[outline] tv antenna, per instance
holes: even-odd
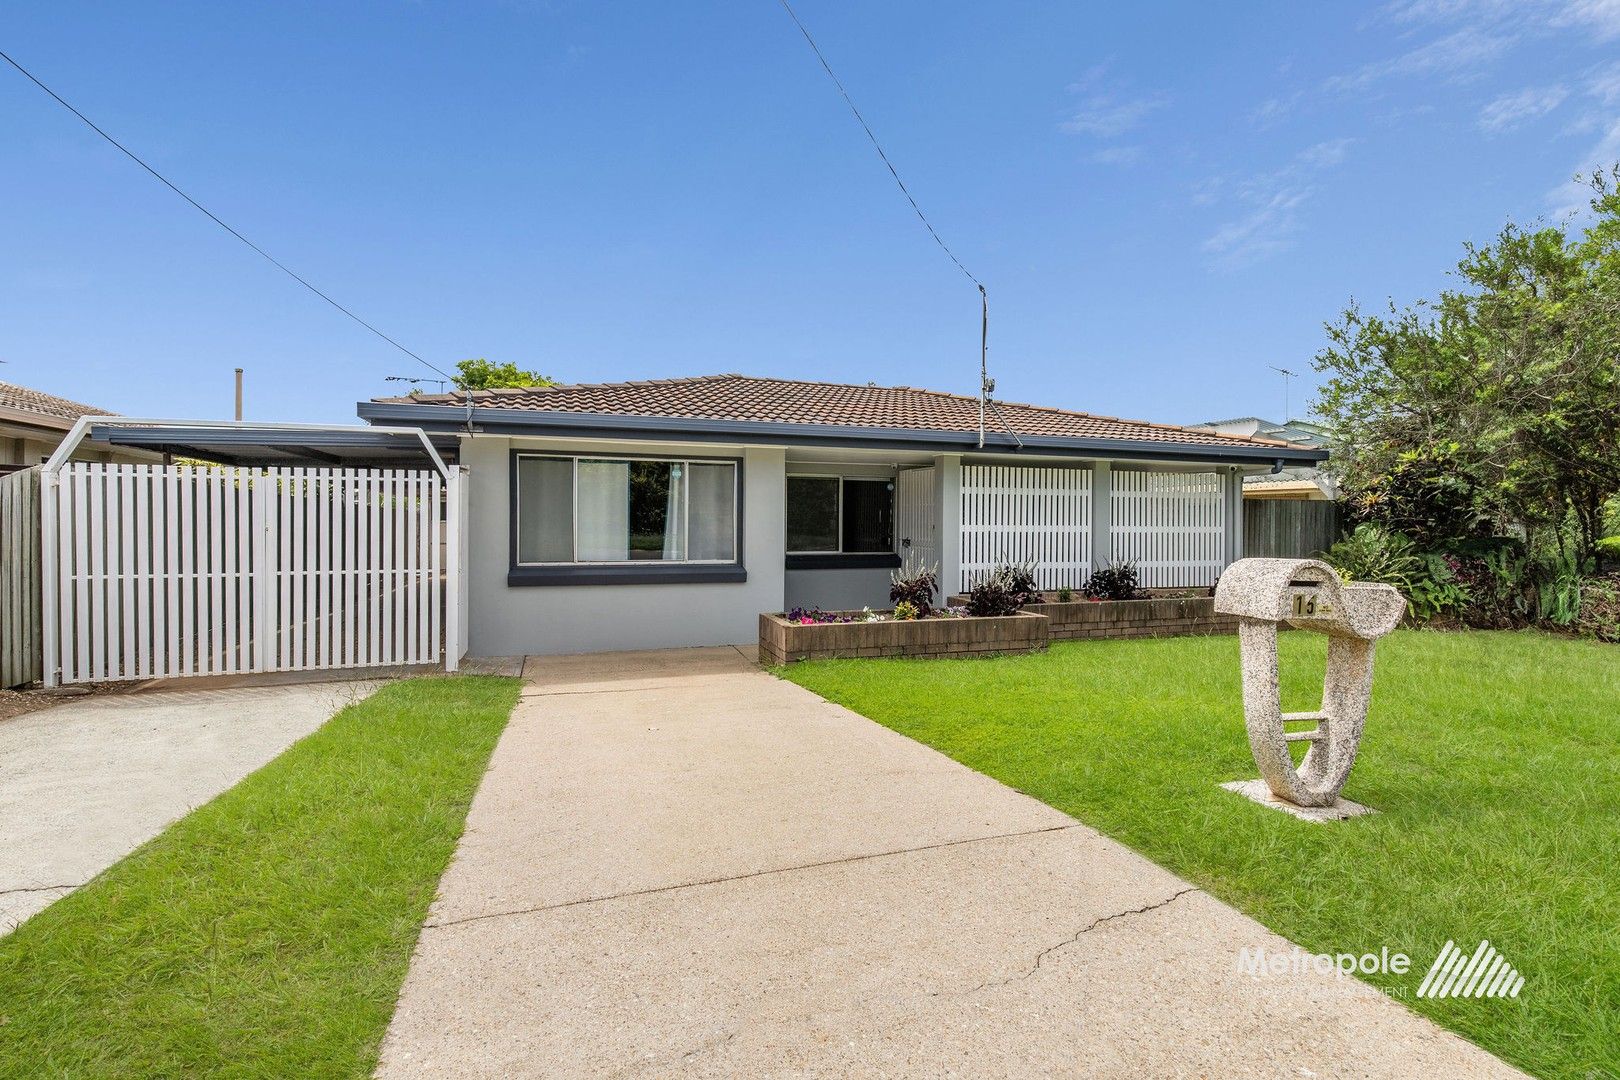
[[[404,382],[414,385],[426,383],[433,383],[437,385],[439,394],[444,394],[449,380],[426,377],[412,377],[391,375],[385,377],[385,381],[394,382]]]
[[[1290,379],[1298,377],[1298,373],[1282,367],[1271,365],[1270,368],[1283,376],[1285,405],[1282,420],[1285,425],[1291,418]]]

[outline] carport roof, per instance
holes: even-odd
[[[91,422],[87,439],[95,443],[151,450],[231,465],[251,466],[388,467],[437,467],[418,430],[371,427],[181,421],[127,421],[116,418],[99,418]],[[441,458],[453,458],[457,445],[455,436],[429,438]]]

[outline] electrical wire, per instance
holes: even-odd
[[[939,235],[910,191],[851,97],[833,70],[806,27],[786,0],[778,0],[799,30],[855,117],[921,222],[938,245],[956,266],[982,293],[985,287],[966,267]]]
[[[269,254],[196,200],[92,121],[4,51],[0,51],[0,57],[108,142],[201,213],[288,276],[340,312],[401,352],[454,383],[459,381],[362,318]]]

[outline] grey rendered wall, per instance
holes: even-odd
[[[462,463],[469,468],[469,656],[552,654],[750,643],[757,640],[757,614],[782,610],[784,594],[784,451],[717,446],[698,449],[639,443],[618,445],[618,453],[743,457],[743,562],[749,577],[744,583],[509,587],[510,451],[514,449],[611,454],[615,449],[597,443],[477,437],[462,440]]]
[[[819,569],[786,571],[784,610],[796,607],[819,607],[826,610],[857,610],[868,606],[876,609],[889,608],[888,594],[891,582],[891,569]]]

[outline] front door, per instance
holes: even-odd
[[[902,469],[897,473],[896,496],[896,529],[897,550],[901,557],[914,565],[919,562],[938,570],[940,558],[938,527],[939,518],[935,495],[935,467]]]

